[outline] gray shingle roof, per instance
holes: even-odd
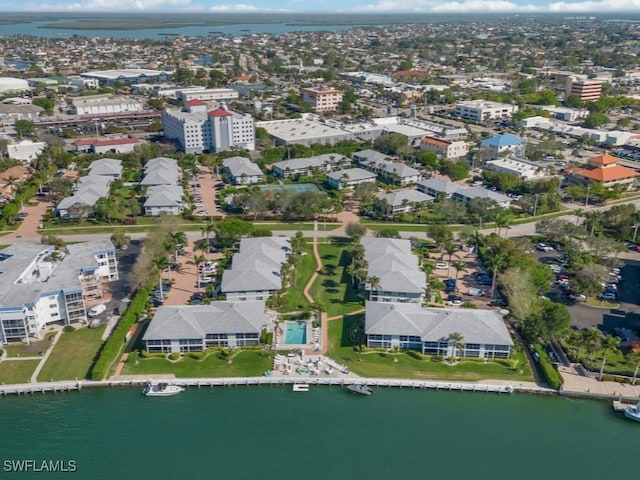
[[[458,332],[462,334],[465,343],[508,345],[512,346],[513,342],[502,318],[496,312],[488,310],[462,309],[425,308],[415,303],[394,303],[368,302],[366,306],[365,329],[365,334],[404,335],[410,335],[419,336],[423,342],[446,341],[449,335],[454,332]]]
[[[420,269],[418,257],[411,253],[411,245],[409,240],[365,237],[361,241],[365,251],[365,259],[368,264],[367,277],[378,277],[380,286],[375,290],[391,292],[404,292],[414,294],[421,294],[425,292],[426,286],[426,274]]]
[[[142,340],[190,339],[203,338],[208,334],[260,333],[261,329],[268,324],[268,317],[265,313],[264,301],[231,302],[223,301],[217,301],[207,305],[169,306],[159,306]]]
[[[417,190],[401,190],[382,195],[378,198],[386,200],[390,205],[394,207],[401,207],[405,199],[409,204],[414,203],[422,203],[435,200],[435,198],[431,196],[421,192]]]
[[[263,176],[262,172],[258,165],[252,162],[248,159],[244,157],[235,156],[223,160],[223,167],[228,170],[231,175],[236,178],[240,178],[244,175],[249,177],[256,176]]]
[[[372,181],[375,181],[376,175],[369,171],[359,168],[353,168],[347,169],[334,171],[327,174],[326,176],[336,181],[342,181],[343,175],[347,175],[347,180],[358,181],[369,179]]]

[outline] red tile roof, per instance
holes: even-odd
[[[128,138],[108,139],[80,139],[75,141],[73,145],[80,146],[91,145],[95,147],[98,146],[104,146],[123,145],[130,144],[139,143],[140,140],[136,137],[126,137]]]
[[[575,172],[577,175],[597,181],[605,183],[640,176],[640,174],[633,169],[617,165],[613,165],[607,167],[599,168],[585,169]]]
[[[218,108],[218,109],[208,112],[208,115],[211,116],[215,117],[232,116],[232,113],[222,108]]]
[[[205,106],[208,104],[207,103],[201,100],[197,99],[193,99],[185,102],[185,105],[188,106]]]
[[[618,163],[618,158],[611,155],[605,150],[601,155],[589,158],[587,162],[596,165],[609,165]]]
[[[441,147],[448,147],[451,143],[451,142],[433,137],[427,136],[425,136],[420,140],[424,143],[432,144]]]

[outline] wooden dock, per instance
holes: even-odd
[[[624,402],[620,400],[613,400],[612,404],[614,411],[619,412],[624,412],[625,408],[629,406],[635,407],[637,405],[634,403],[630,403]]]

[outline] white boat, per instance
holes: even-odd
[[[635,406],[631,405],[626,406],[624,410],[624,415],[628,418],[635,421],[640,422],[640,402],[638,402]]]
[[[370,395],[373,393],[371,388],[367,385],[355,384],[347,386],[347,390],[353,393],[354,393],[362,395]]]
[[[149,382],[144,388],[142,392],[145,396],[154,397],[163,397],[176,395],[180,393],[185,390],[185,388],[177,385],[173,385],[166,382],[155,383]]]
[[[308,392],[309,390],[309,384],[296,383],[298,384],[293,384],[292,390],[294,391],[292,392]]]

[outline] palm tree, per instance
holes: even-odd
[[[177,248],[181,245],[183,246],[186,244],[187,240],[187,236],[185,232],[183,231],[177,231],[177,232],[170,234],[173,241],[174,241],[175,247],[175,263],[178,263],[178,254],[179,248]]]
[[[200,291],[200,265],[204,263],[206,259],[204,255],[198,255],[193,257],[193,262],[196,266],[197,283],[197,287],[199,293]]]
[[[457,353],[460,349],[464,354],[465,344],[463,335],[459,332],[451,332],[448,337],[449,342],[452,346],[452,357],[455,358],[458,356]]]
[[[602,380],[604,372],[606,361],[606,355],[608,351],[614,352],[618,350],[620,343],[620,338],[615,336],[610,335],[606,335],[601,342],[601,347],[603,350],[603,355],[601,367],[600,372],[599,379]]]
[[[600,344],[602,339],[602,334],[599,329],[593,328],[589,328],[580,332],[582,337],[581,342],[585,347],[587,355],[587,359],[591,361],[594,350],[596,350]]]
[[[210,245],[209,241],[210,239],[210,235],[215,229],[215,224],[212,222],[210,222],[203,226],[201,230],[203,238],[204,237],[206,237],[206,244],[207,260],[209,260],[210,256]]]
[[[465,271],[466,269],[466,264],[463,260],[457,259],[452,265],[456,272],[455,279],[457,281],[459,274],[460,271]]]
[[[162,272],[169,266],[169,262],[166,256],[158,256],[153,261],[154,265],[159,273],[159,282],[160,300],[164,300]]]
[[[373,293],[373,292],[379,290],[381,287],[380,278],[374,275],[373,276],[369,276],[366,281],[369,287],[370,293],[370,300]]]
[[[452,255],[458,251],[458,249],[457,245],[451,242],[447,242],[444,247],[444,251],[448,256],[448,269],[447,276],[449,279],[450,275],[451,265]]]
[[[498,270],[504,266],[506,260],[504,256],[499,254],[496,254],[487,258],[488,268],[492,273],[491,298],[494,298],[496,281]]]
[[[580,221],[581,218],[584,217],[585,213],[584,209],[580,208],[578,208],[574,210],[574,214],[576,217],[576,225],[579,225]]]

